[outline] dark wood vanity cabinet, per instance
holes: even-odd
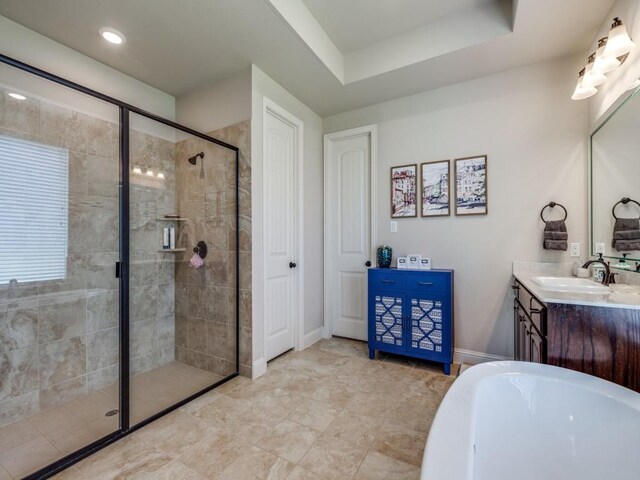
[[[514,333],[515,355],[516,360],[540,363],[546,363],[546,338],[547,314],[545,305],[540,302],[523,287],[520,283],[516,281],[513,286],[515,296],[514,301]]]
[[[593,375],[640,392],[640,310],[627,308],[552,303],[544,304],[527,290],[521,283],[515,280],[513,286],[514,294],[515,356],[517,360],[551,364]]]

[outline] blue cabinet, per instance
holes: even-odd
[[[445,374],[449,374],[453,356],[453,270],[434,270],[424,271],[370,268],[368,274],[368,337],[369,357],[373,359],[377,350],[443,363]]]

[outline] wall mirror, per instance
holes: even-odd
[[[636,89],[627,99],[618,106],[592,134],[590,140],[590,167],[591,171],[590,198],[590,236],[591,254],[596,255],[596,243],[604,243],[604,257],[609,258],[612,266],[619,266],[626,254],[626,263],[634,272],[640,263],[640,90]]]

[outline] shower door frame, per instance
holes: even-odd
[[[27,476],[24,480],[44,479],[56,474],[101,449],[217,387],[239,375],[240,362],[239,293],[240,278],[239,261],[239,148],[235,146],[182,125],[59,76],[7,56],[0,53],[0,63],[4,64],[113,105],[119,108],[119,165],[120,169],[119,188],[119,260],[114,267],[116,276],[119,280],[119,410],[119,429],[97,440],[43,468]],[[133,426],[130,425],[130,319],[129,314],[130,226],[129,222],[130,208],[130,183],[129,176],[130,158],[129,151],[130,113],[137,114],[235,152],[235,219],[236,223],[235,246],[235,302],[236,346],[235,371],[224,378],[160,411]]]

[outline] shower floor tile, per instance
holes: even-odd
[[[432,419],[444,395],[455,379],[459,365],[454,366],[452,376],[444,376],[440,366],[381,354],[374,361],[367,359],[366,343],[335,338],[321,341],[304,351],[287,353],[269,363],[268,374],[254,381],[238,377],[82,461],[56,478],[60,480],[107,480],[117,478],[137,478],[201,480],[244,479],[322,480],[327,479],[419,479],[422,454]],[[171,390],[162,374],[157,376],[163,379],[162,395],[168,395]],[[138,408],[151,408],[147,395]],[[29,430],[21,434],[29,438]],[[174,380],[181,383],[185,376]]]
[[[40,412],[32,416],[0,428],[0,480],[21,478],[117,430],[119,421],[119,415],[106,417],[105,413],[119,408],[118,385],[113,385],[78,397],[71,401]],[[133,377],[131,381],[131,424],[137,423],[223,378],[219,375],[205,371],[175,361]],[[71,470],[64,475],[69,476],[76,471]]]

